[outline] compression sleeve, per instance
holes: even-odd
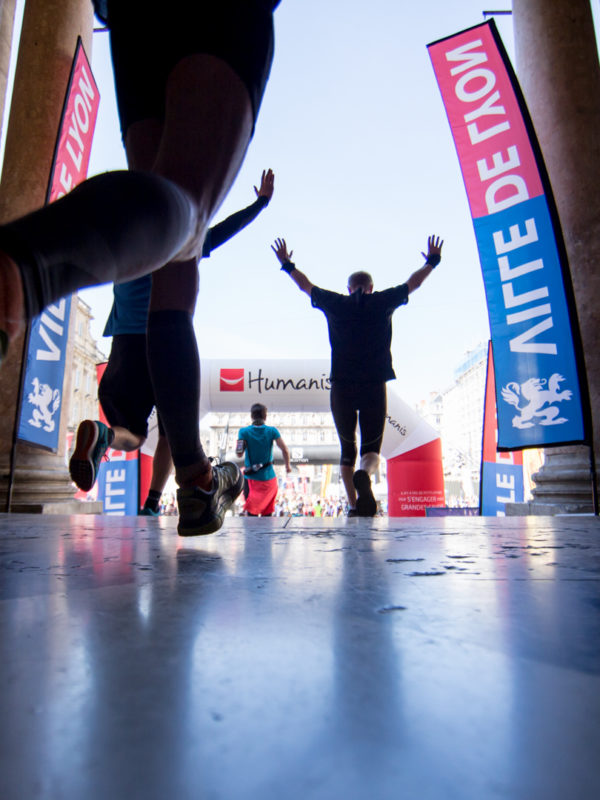
[[[261,196],[256,199],[256,201],[249,206],[233,214],[211,228],[205,242],[203,250],[203,256],[207,257],[211,251],[218,247],[238,233],[257,217],[264,208],[268,205],[269,201],[266,197]]]

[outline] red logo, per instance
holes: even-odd
[[[220,392],[244,392],[244,368],[220,368]]]

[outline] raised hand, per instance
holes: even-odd
[[[285,239],[277,238],[271,248],[279,260],[281,264],[291,260],[293,254],[293,250],[288,252],[286,244]]]
[[[433,235],[428,237],[428,253],[421,252],[421,254],[426,261],[426,263],[433,267],[437,266],[441,260],[441,252],[444,241],[434,235]]]
[[[263,170],[261,180],[260,187],[253,186],[257,197],[265,197],[269,202],[273,195],[274,189],[274,173],[270,168],[266,171]]]

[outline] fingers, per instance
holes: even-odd
[[[273,194],[274,188],[274,173],[270,168],[262,171],[260,189],[254,186],[254,190],[257,197],[263,196],[270,200]]]
[[[438,250],[441,250],[443,244],[443,240],[441,240],[439,236],[432,235],[428,237],[428,249],[434,248]]]
[[[271,248],[278,258],[284,260],[286,259],[290,260],[293,252],[287,253],[287,246],[285,240],[281,238],[277,238],[274,243]]]

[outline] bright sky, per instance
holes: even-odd
[[[283,0],[275,15],[276,53],[255,135],[243,167],[215,222],[253,201],[262,170],[270,166],[275,172],[275,193],[269,208],[247,229],[200,264],[201,289],[194,321],[202,358],[326,358],[330,354],[324,317],[280,270],[270,246],[276,236],[285,238],[297,264],[316,285],[345,292],[347,275],[360,268],[373,274],[376,290],[403,282],[421,265],[428,235],[435,232],[445,238],[443,263],[394,317],[393,355],[399,396],[411,404],[451,383],[453,370],[465,352],[489,336],[483,286],[470,215],[454,146],[425,44],[483,22],[483,10],[511,7],[509,0],[485,5],[479,0],[430,0],[425,4],[384,0],[360,1]],[[95,33],[91,65],[103,96],[89,174],[125,166],[113,96],[107,33]],[[107,353],[110,341],[100,337],[111,302],[111,286],[81,292],[96,317],[92,331]],[[513,51],[511,17],[495,17],[509,54]]]

